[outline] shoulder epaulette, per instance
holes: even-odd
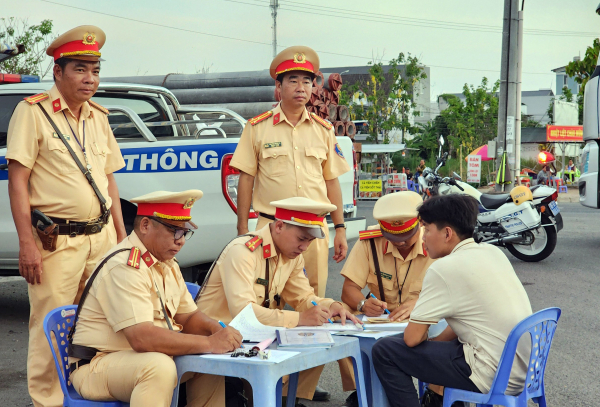
[[[37,104],[38,103],[49,98],[49,95],[46,93],[42,93],[27,97],[24,98],[25,102],[26,101],[31,105]]]
[[[99,104],[90,99],[88,102],[91,106],[99,110],[107,115],[110,113],[108,110]]]
[[[253,237],[245,243],[245,244],[251,252],[253,252],[262,244],[263,240],[262,238],[258,236],[255,236]]]
[[[268,111],[266,112],[261,114],[249,120],[249,123],[253,126],[260,122],[265,120],[273,115],[273,113],[272,111]]]
[[[132,247],[127,261],[127,265],[135,268],[138,269],[140,268],[140,263],[141,253],[140,249],[134,246],[135,247]]]
[[[359,239],[362,240],[366,240],[383,236],[381,230],[379,229],[373,229],[371,230],[360,231],[359,234]]]
[[[315,120],[324,127],[328,130],[331,130],[333,127],[332,123],[324,119],[323,119],[313,112],[311,112],[311,115],[313,118]]]

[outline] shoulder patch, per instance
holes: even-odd
[[[99,110],[107,115],[110,113],[108,110],[99,104],[90,99],[88,102],[90,105],[98,110]]]
[[[273,115],[273,113],[272,111],[268,111],[266,112],[261,114],[249,120],[249,123],[253,126],[260,122],[265,120]]]
[[[37,104],[38,103],[49,98],[49,95],[46,93],[41,93],[39,94],[27,97],[24,98],[24,100],[28,102],[31,105]]]
[[[315,120],[324,127],[328,130],[331,130],[333,127],[333,125],[328,121],[324,119],[323,119],[313,112],[311,112],[311,115],[313,118]]]
[[[359,239],[362,240],[366,240],[383,236],[381,230],[379,229],[375,229],[371,230],[359,231]]]
[[[245,243],[245,244],[251,252],[253,252],[262,244],[263,240],[263,239],[258,236],[255,236],[253,237]]]
[[[134,268],[139,269],[140,267],[140,263],[141,253],[140,249],[134,246],[135,247],[132,247],[128,258],[127,265]]]

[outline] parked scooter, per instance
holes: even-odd
[[[438,165],[435,170],[425,169],[419,179],[419,187],[426,200],[429,196],[455,194],[467,194],[475,198],[479,203],[479,210],[478,221],[474,234],[474,239],[479,243],[488,243],[507,248],[510,253],[523,261],[532,262],[540,261],[548,257],[553,251],[557,242],[557,234],[563,227],[563,222],[557,202],[558,194],[556,189],[543,185],[536,185],[530,189],[531,195],[530,199],[524,201],[522,194],[528,195],[526,187],[514,187],[511,193],[501,194],[483,194],[475,188],[463,182],[458,174],[453,173],[453,177],[441,177],[438,173],[439,169],[445,165],[448,154],[444,153],[438,160]]]

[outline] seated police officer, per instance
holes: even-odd
[[[341,272],[345,278],[341,298],[345,305],[355,313],[361,313],[371,317],[381,316],[387,308],[391,313],[390,319],[399,321],[408,318],[420,294],[422,283],[426,271],[433,261],[424,249],[422,241],[422,230],[418,222],[417,208],[423,201],[417,193],[410,191],[404,191],[385,195],[376,202],[373,211],[373,216],[379,223],[359,233],[360,240],[355,244]],[[339,362],[341,376],[344,391],[356,390],[351,360],[345,359]],[[353,392],[345,401],[348,407],[358,406],[357,394]],[[362,291],[367,285],[370,291],[365,298]]]
[[[437,261],[430,266],[424,278],[422,289],[403,336],[381,338],[373,347],[373,364],[392,407],[443,406],[443,400],[440,385],[475,392],[489,392],[507,337],[516,324],[532,313],[528,297],[511,264],[503,252],[493,245],[475,243],[472,237],[478,214],[478,203],[474,198],[464,195],[436,196],[424,202],[418,210],[424,229],[423,238],[427,252]],[[509,394],[517,394],[522,391],[527,370],[530,343],[525,340],[519,343],[508,386]],[[427,342],[429,326],[438,322],[445,317],[449,326],[437,337]],[[420,405],[412,377],[437,385],[429,387]]]
[[[289,328],[299,326],[320,326],[333,316],[340,316],[343,324],[348,317],[354,324],[359,322],[340,302],[316,296],[304,271],[304,260],[302,254],[315,238],[324,239],[325,215],[337,208],[334,204],[317,202],[304,197],[293,197],[269,203],[275,208],[275,220],[249,235],[237,237],[224,249],[211,273],[207,276],[197,303],[200,310],[210,317],[228,323],[250,303],[257,318],[262,324]],[[300,373],[299,378],[297,396],[304,399],[312,399],[323,365]],[[188,400],[206,388],[206,376],[190,380],[187,385]],[[283,310],[285,304],[289,304],[294,310]],[[287,382],[283,390],[287,393]]]
[[[201,198],[202,192],[197,189],[178,193],[156,192],[131,200],[139,205],[133,232],[105,256],[88,281],[79,306],[79,318],[76,322],[70,348],[71,380],[76,391],[83,397],[90,400],[118,400],[130,403],[131,407],[170,406],[177,379],[176,368],[171,356],[204,353],[224,353],[238,348],[242,340],[240,333],[231,327],[225,328],[199,311],[187,289],[178,265],[174,257],[197,228],[191,221],[190,211],[194,202]],[[216,385],[203,389],[208,401],[212,396]],[[194,399],[188,406],[203,406]],[[208,375],[207,383],[218,378]]]

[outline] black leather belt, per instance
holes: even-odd
[[[74,372],[76,370],[80,367],[86,365],[90,363],[90,360],[86,359],[82,359],[78,361],[70,364],[69,367],[70,373]]]
[[[88,222],[68,221],[63,219],[50,217],[50,218],[57,226],[59,235],[69,235],[73,237],[77,235],[89,235],[99,233],[107,223],[97,220]]]
[[[274,221],[276,220],[274,216],[266,214],[260,213],[259,216],[263,217],[270,220]]]

